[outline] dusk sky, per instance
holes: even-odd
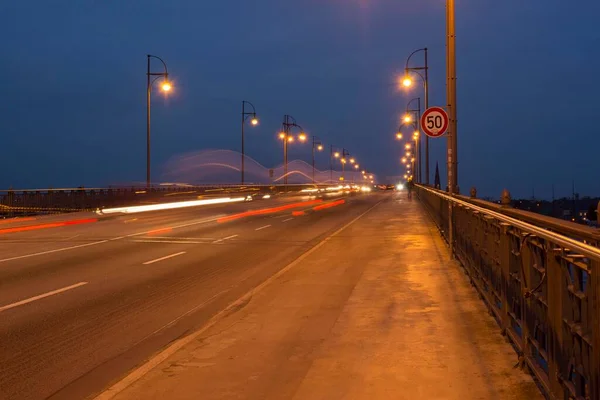
[[[0,188],[97,186],[145,180],[146,53],[158,55],[167,62],[175,90],[166,98],[155,90],[152,105],[153,170],[156,177],[171,157],[205,149],[240,149],[239,126],[241,99],[254,102],[262,123],[256,128],[247,128],[246,153],[267,167],[282,164],[282,150],[276,136],[284,114],[292,114],[310,135],[347,149],[380,178],[402,175],[400,163],[401,145],[394,136],[407,101],[423,94],[417,87],[408,92],[396,85],[407,57],[416,48],[429,47],[431,105],[445,105],[445,2],[441,0],[258,0],[254,1],[220,0],[30,1],[3,1],[0,5],[1,63],[0,130],[2,137]],[[550,197],[553,183],[558,197],[570,194],[572,179],[581,195],[600,195],[597,161],[600,129],[595,125],[600,108],[599,0],[518,0],[457,0],[457,38],[459,185],[464,194],[474,185],[481,195],[497,196],[505,186],[516,197]],[[442,186],[446,186],[444,158],[446,138],[431,140],[431,177],[439,161]],[[310,144],[292,146],[290,158],[310,161]],[[328,156],[322,153],[316,162],[321,170],[329,167]]]

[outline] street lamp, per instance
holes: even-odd
[[[425,100],[425,109],[429,109],[429,95],[428,72],[428,48],[424,48],[413,51],[406,60],[405,73],[405,77],[403,81],[404,86],[408,87],[412,86],[412,79],[410,75],[411,72],[416,73],[421,79],[423,83],[425,95],[424,102]],[[426,184],[429,185],[429,137],[425,136],[425,164]],[[412,56],[420,52],[424,52],[424,66],[411,67],[409,66]],[[424,70],[424,75],[419,72]]]
[[[343,181],[345,178],[344,174],[345,172],[345,165],[347,161],[345,157],[350,155],[350,153],[344,148],[342,148],[341,161],[340,159],[342,166],[342,171],[341,180]]]
[[[403,118],[404,123],[406,123],[407,124],[412,122],[412,118],[410,114],[406,114]]]
[[[282,131],[279,136],[283,140],[284,162],[284,185],[287,185],[288,179],[287,180],[288,168],[288,143],[294,142],[294,137],[290,133],[292,127],[300,128],[300,133],[297,138],[303,143],[306,139],[306,135],[303,130],[301,126],[297,124],[295,119],[290,115],[285,114],[282,125],[283,127]]]
[[[169,83],[167,65],[160,57],[148,54],[147,57],[147,154],[146,177],[146,185],[148,189],[151,184],[151,145],[150,136],[151,116],[150,112],[151,106],[151,95],[153,83],[158,79],[162,77],[163,81],[160,87],[164,92],[169,92],[172,88],[170,81]],[[158,60],[163,64],[164,72],[151,72],[151,59],[154,58]],[[153,80],[152,77],[156,77]]]
[[[320,139],[313,135],[312,138],[312,176],[313,184],[315,184],[315,150],[319,151],[323,151],[323,146],[321,141],[320,140]]]
[[[415,169],[416,173],[416,181],[421,183],[421,145],[419,137],[420,126],[421,108],[421,101],[420,97],[411,99],[407,104],[406,109],[407,116],[414,114],[415,118],[414,119],[413,125],[415,129],[413,133],[413,138],[415,142],[415,154],[417,158],[417,165]],[[411,104],[416,101],[417,103],[417,108],[410,108]]]
[[[402,133],[400,132],[399,131],[396,135],[396,139],[401,140],[403,137]]]
[[[253,104],[249,102],[244,100],[242,101],[241,124],[241,184],[244,184],[245,163],[244,132],[244,128],[247,118],[251,117],[250,122],[252,126],[256,126],[259,122],[257,117],[255,108]],[[245,106],[248,105],[252,108],[252,112],[246,112]]]

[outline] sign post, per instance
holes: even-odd
[[[421,119],[421,125],[422,129],[427,136],[435,138],[440,137],[445,134],[448,128],[449,123],[449,119],[448,115],[444,109],[440,107],[430,107],[422,114]]]

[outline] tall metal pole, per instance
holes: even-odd
[[[458,180],[458,168],[457,133],[457,107],[456,103],[457,99],[456,88],[456,63],[455,8],[455,0],[447,0],[447,29],[448,33],[447,42],[447,76],[447,98],[449,115],[448,148],[448,160],[449,166],[448,173],[450,193],[459,193]]]
[[[421,110],[421,99],[419,96],[418,101],[417,116],[416,120],[417,126],[417,132],[419,133],[418,138],[418,172],[419,180],[418,178],[419,183],[422,183],[422,159],[421,157],[422,153],[421,146],[422,148],[421,128],[420,124]]]
[[[315,183],[315,136],[312,136],[312,179],[314,185]]]
[[[333,145],[330,145],[330,182],[333,183]]]
[[[447,35],[446,42],[447,82],[447,105],[450,122],[449,120],[447,143],[447,164],[448,190],[450,194],[458,193],[457,158],[457,147],[456,92],[456,62],[455,58],[456,54],[455,41],[455,0],[447,0],[446,7],[446,31]],[[451,202],[448,202],[448,236],[451,253],[454,257],[453,207]]]
[[[424,49],[425,55],[425,109],[429,109],[429,95],[428,72],[428,49],[426,48]],[[429,136],[425,134],[425,167],[426,179],[426,183],[428,186],[430,182],[429,163]],[[420,116],[419,119],[420,122]]]
[[[244,182],[244,177],[245,159],[244,138],[245,113],[245,101],[242,101],[241,125],[241,183],[243,186]]]
[[[284,171],[284,185],[287,185],[287,172],[288,168],[287,161],[288,156],[287,151],[288,138],[289,134],[289,130],[288,115],[285,115],[284,118]]]
[[[151,179],[150,158],[151,154],[150,147],[150,119],[151,97],[151,85],[150,64],[150,60],[151,56],[149,54],[147,57],[147,158],[146,185],[148,189],[151,183]]]

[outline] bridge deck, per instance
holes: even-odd
[[[225,315],[191,341],[142,375],[142,369],[133,373],[142,377],[116,396],[120,399],[242,399],[532,399],[542,398],[532,379],[521,370],[513,368],[517,358],[458,265],[450,259],[447,248],[436,229],[416,200],[408,201],[403,194],[393,194],[362,217],[333,236],[259,291],[251,299]]]

